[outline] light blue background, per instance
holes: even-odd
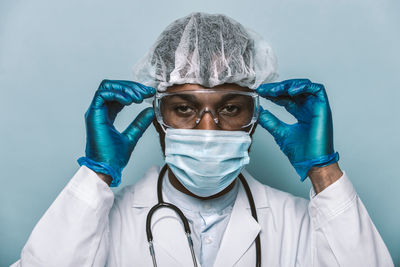
[[[42,0],[38,1],[0,0],[0,114],[1,118],[0,161],[1,180],[0,207],[0,266],[6,266],[16,260],[33,227],[78,168],[76,159],[84,154],[85,143],[84,114],[101,79],[130,79],[131,66],[144,54],[168,23],[193,11],[227,14],[263,35],[274,48],[279,60],[280,79],[307,77],[326,86],[333,111],[336,149],[341,153],[340,165],[348,174],[388,247],[395,262],[400,265],[400,178],[399,173],[400,127],[399,123],[400,77],[400,6],[398,1],[334,1],[320,0],[308,1],[286,0],[239,1],[225,0],[188,1],[76,0],[60,1]],[[289,163],[266,131],[260,128],[256,132],[249,171],[265,183],[307,198],[310,182],[301,183]],[[138,144],[124,173],[123,186],[137,181],[150,165],[163,163],[155,130],[151,127]],[[117,123],[122,130],[144,105],[130,107],[123,111]],[[294,121],[279,108],[270,108],[287,121]]]

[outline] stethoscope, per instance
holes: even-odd
[[[146,221],[146,231],[150,254],[153,262],[153,266],[156,267],[157,265],[153,243],[153,237],[151,229],[151,220],[154,212],[161,208],[168,208],[174,210],[181,220],[183,224],[185,233],[187,238],[191,253],[194,266],[197,267],[197,263],[194,252],[193,244],[190,227],[187,219],[179,208],[171,203],[167,203],[163,201],[162,192],[162,184],[164,175],[167,169],[167,164],[165,164],[161,170],[158,178],[157,187],[158,204],[153,206],[148,213]],[[255,206],[253,197],[248,184],[242,174],[239,174],[239,178],[244,188],[250,205],[251,213],[254,219],[258,222],[257,214]],[[255,240],[256,246],[256,267],[261,267],[261,250],[260,235],[258,234]]]

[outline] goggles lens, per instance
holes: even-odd
[[[258,95],[253,92],[215,90],[202,90],[188,91],[169,93],[158,93],[155,98],[155,108],[158,121],[168,127],[180,129],[191,129],[196,127],[206,113],[210,113],[215,123],[223,130],[239,130],[250,125],[256,121],[258,116]]]

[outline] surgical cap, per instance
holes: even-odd
[[[133,68],[134,81],[153,87],[160,91],[165,91],[170,85],[188,83],[201,85],[205,87],[212,87],[226,83],[232,83],[255,90],[260,84],[272,81],[277,77],[277,64],[275,56],[269,44],[253,31],[245,28],[239,23],[229,17],[219,14],[193,13],[171,23],[161,34],[150,50]]]

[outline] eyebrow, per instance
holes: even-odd
[[[197,99],[194,95],[186,94],[175,94],[170,97],[174,98],[172,97],[178,97],[182,99],[187,101],[196,102],[197,100]]]
[[[227,94],[223,96],[222,96],[220,100],[218,101],[219,103],[234,99],[235,98],[242,95],[238,94]]]
[[[194,102],[198,102],[198,98],[195,95],[182,93],[180,95],[179,93],[177,94],[171,95],[172,98],[177,97],[182,99],[186,101]],[[227,95],[223,95],[217,102],[218,103],[222,103],[233,99],[239,97],[237,96],[241,96],[241,94],[225,94]]]

